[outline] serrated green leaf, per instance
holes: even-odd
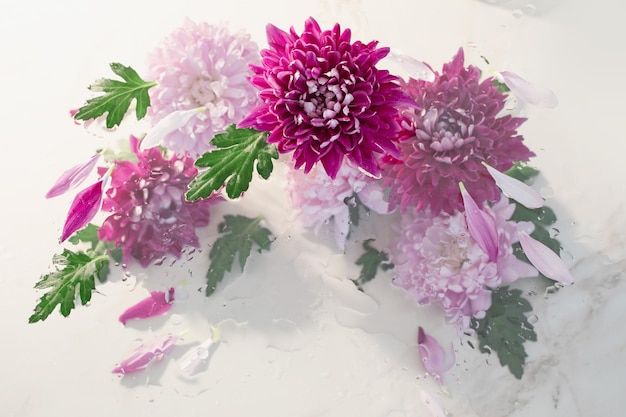
[[[380,268],[384,271],[394,268],[393,264],[388,262],[389,258],[387,253],[380,251],[369,244],[376,239],[371,238],[364,241],[363,246],[365,253],[358,258],[355,263],[356,265],[361,266],[361,271],[358,279],[354,280],[355,283],[359,289],[367,282],[375,278],[379,268]]]
[[[29,324],[44,320],[53,312],[57,305],[61,306],[60,311],[63,316],[68,316],[75,307],[75,302],[77,295],[83,305],[90,301],[92,293],[95,289],[95,278],[100,279],[104,268],[108,269],[109,259],[108,255],[91,256],[83,252],[75,252],[65,249],[63,253],[53,256],[53,263],[57,270],[41,277],[35,288],[48,290],[41,298],[29,320]]]
[[[517,179],[522,182],[529,183],[531,179],[535,177],[539,174],[538,170],[522,162],[516,162],[510,169],[504,172],[505,174]]]
[[[226,215],[223,222],[218,225],[218,232],[222,235],[215,241],[209,255],[211,263],[206,276],[208,285],[206,291],[207,296],[211,295],[222,280],[227,272],[231,271],[235,258],[238,258],[242,272],[252,249],[254,243],[259,247],[258,252],[270,249],[273,236],[270,230],[259,225],[263,217],[251,218],[239,215]]]
[[[93,251],[100,242],[98,237],[98,233],[99,227],[90,223],[82,229],[74,233],[68,240],[71,244],[77,245],[81,243],[81,242],[90,244]]]
[[[501,287],[492,292],[492,304],[484,319],[472,319],[471,327],[475,330],[478,337],[480,352],[485,353],[496,352],[501,366],[507,366],[512,374],[520,380],[523,376],[525,361],[527,357],[524,346],[525,341],[536,341],[537,337],[534,327],[528,320],[525,314],[532,311],[532,307],[529,301],[522,297],[522,291],[517,289],[511,290],[507,287]]]
[[[110,66],[113,72],[124,80],[124,82],[118,80],[104,79],[98,80],[88,88],[95,92],[104,92],[105,94],[87,100],[87,104],[79,109],[74,118],[78,120],[87,120],[94,119],[107,113],[106,122],[106,127],[111,128],[120,124],[134,99],[136,102],[136,116],[138,120],[142,119],[147,113],[147,109],[150,105],[150,101],[148,90],[158,84],[155,82],[147,82],[142,79],[135,70],[118,63],[111,63]]]
[[[506,93],[510,92],[510,88],[504,83],[496,79],[493,80],[493,85],[497,88],[498,92],[502,93]]]
[[[256,170],[263,179],[268,179],[273,169],[272,159],[278,159],[278,153],[275,145],[266,143],[268,132],[260,132],[253,129],[237,129],[234,124],[227,128],[225,133],[216,135],[211,142],[217,149],[206,153],[196,160],[196,166],[209,169],[200,172],[192,181],[186,194],[186,200],[193,201],[207,197],[225,185],[227,196],[232,199],[237,198],[247,190],[252,179],[252,174],[256,162]]]

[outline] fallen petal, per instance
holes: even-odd
[[[165,355],[169,354],[178,338],[178,336],[168,335],[159,339],[148,345],[142,344],[117,366],[113,369],[112,373],[125,374],[136,372],[145,369],[154,361],[161,361]]]
[[[164,314],[171,309],[174,298],[174,288],[170,288],[167,293],[160,291],[154,291],[150,293],[150,296],[124,311],[119,318],[120,322],[125,325],[128,320],[133,319],[143,319],[161,315]]]
[[[550,108],[555,108],[558,104],[558,100],[556,96],[552,91],[548,89],[529,82],[513,72],[503,71],[500,75],[513,94],[522,100],[530,104]]]
[[[490,262],[496,262],[498,255],[498,234],[495,222],[491,216],[480,209],[477,204],[466,189],[463,183],[459,183],[465,209],[465,215],[469,233],[479,246],[488,256]]]
[[[495,169],[483,162],[489,173],[494,180],[496,184],[506,196],[518,202],[528,208],[533,209],[543,207],[544,201],[540,194],[531,187],[523,182],[518,180]]]
[[[174,111],[159,121],[147,134],[142,141],[140,145],[141,149],[146,149],[163,144],[163,139],[170,133],[182,127],[189,122],[190,119],[196,114],[205,110],[205,107],[193,108],[195,109]]]
[[[60,176],[52,187],[47,193],[45,197],[48,198],[52,198],[65,193],[81,184],[88,176],[96,165],[101,153],[96,153],[87,161],[81,164],[75,166],[67,170]]]
[[[519,241],[521,246],[528,259],[537,270],[547,277],[555,281],[567,284],[573,283],[574,279],[569,270],[561,258],[547,246],[533,238],[526,233],[519,232]]]
[[[219,342],[220,336],[219,329],[213,327],[212,332],[212,337],[186,353],[179,361],[179,368],[181,373],[188,376],[192,376],[199,372],[201,366],[208,361],[213,349],[216,347]]]
[[[426,408],[430,413],[432,417],[447,417],[447,414],[444,408],[428,393],[426,391],[420,390],[420,397]]]
[[[425,333],[421,325],[418,329],[418,336],[417,340],[418,344],[418,352],[426,370],[430,374],[442,385],[444,384],[444,374],[450,370],[454,365],[456,359],[453,346],[450,347],[450,359],[446,362],[446,352],[435,338]]]
[[[85,226],[98,212],[101,206],[103,191],[103,179],[80,191],[75,197],[70,207],[62,232],[61,241],[63,242],[75,232]]]

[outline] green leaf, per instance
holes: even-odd
[[[92,250],[95,250],[100,241],[98,237],[98,233],[99,227],[90,223],[82,229],[74,233],[68,240],[71,244],[77,245],[81,243],[81,242],[90,244]]]
[[[38,289],[50,289],[41,298],[29,320],[29,324],[45,320],[59,304],[61,314],[66,318],[75,307],[75,302],[77,295],[83,305],[90,301],[92,293],[95,289],[95,278],[100,279],[104,269],[108,270],[109,262],[109,255],[91,256],[84,252],[76,252],[66,249],[62,253],[54,256],[53,261],[56,270],[41,277],[40,281],[34,287]]]
[[[87,100],[87,104],[79,109],[74,118],[78,120],[87,120],[94,119],[108,112],[106,119],[106,127],[111,128],[120,124],[129,108],[133,99],[136,101],[136,116],[138,120],[142,119],[147,113],[147,109],[150,105],[150,101],[148,90],[158,84],[155,82],[147,82],[142,79],[135,70],[118,63],[111,63],[110,67],[115,74],[121,77],[124,81],[108,79],[99,79],[93,84],[89,86],[90,90],[96,92],[104,92],[105,94]]]
[[[486,317],[482,319],[472,319],[471,327],[477,332],[480,352],[485,353],[496,352],[501,366],[507,366],[512,374],[520,380],[523,376],[525,361],[527,357],[524,346],[525,341],[537,341],[537,336],[533,326],[528,320],[525,314],[532,311],[532,307],[529,301],[522,297],[522,291],[518,289],[511,290],[507,287],[502,287],[493,291],[491,308],[486,312]]]
[[[195,163],[197,167],[209,169],[200,172],[192,181],[186,194],[187,200],[192,201],[208,197],[225,185],[228,197],[232,199],[239,197],[243,192],[247,190],[251,181],[255,162],[257,171],[264,179],[268,179],[273,169],[272,159],[278,159],[278,153],[275,145],[266,143],[268,132],[260,132],[253,129],[237,129],[234,124],[227,128],[225,133],[216,135],[211,142],[217,148],[201,156]]]
[[[222,235],[215,242],[210,252],[209,257],[211,262],[210,267],[206,275],[208,284],[206,291],[207,296],[211,295],[222,280],[227,272],[231,271],[232,266],[237,256],[242,272],[254,243],[259,247],[258,251],[269,250],[273,239],[271,231],[259,225],[263,217],[260,216],[254,219],[239,215],[226,215],[223,222],[218,225],[218,232]]]
[[[498,92],[502,93],[506,93],[510,92],[510,88],[504,83],[496,79],[493,80],[493,85],[497,88]]]
[[[522,182],[529,183],[533,178],[539,174],[538,170],[529,166],[525,163],[517,161],[509,170],[505,171],[505,174],[517,179]]]
[[[371,238],[364,241],[363,246],[365,253],[358,258],[355,263],[362,267],[360,274],[358,279],[354,280],[360,290],[365,283],[375,278],[379,268],[380,268],[384,271],[391,269],[395,266],[388,262],[389,258],[387,253],[378,250],[370,245],[375,239]]]

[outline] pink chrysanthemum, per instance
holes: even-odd
[[[438,302],[442,306],[450,322],[456,323],[460,331],[469,328],[471,317],[482,318],[491,304],[491,290],[501,285],[510,283],[519,278],[536,275],[536,270],[528,264],[517,259],[513,252],[512,245],[518,241],[519,231],[532,231],[532,223],[508,221],[515,208],[504,196],[495,205],[484,209],[495,221],[498,231],[498,256],[495,262],[490,262],[488,257],[471,237],[468,231],[464,214],[458,213],[451,215],[444,212],[432,217],[427,210],[417,213],[407,213],[401,217],[398,236],[390,247],[390,257],[395,266],[396,277],[394,283],[410,292],[420,304]]]
[[[350,205],[356,205],[355,194],[365,206],[379,213],[387,213],[388,205],[383,199],[382,187],[370,177],[364,174],[349,161],[343,164],[334,179],[330,178],[321,167],[316,166],[307,174],[295,169],[290,170],[288,174],[288,186],[291,200],[297,211],[298,218],[306,228],[313,228],[314,232],[318,233],[322,226],[332,220],[333,224],[335,241],[339,249],[344,250],[346,240],[350,226]]]
[[[429,208],[432,214],[443,212],[451,214],[463,208],[458,182],[463,183],[479,205],[486,201],[494,202],[499,199],[500,192],[482,162],[500,171],[509,170],[515,161],[526,161],[534,155],[523,143],[523,137],[517,134],[517,129],[526,119],[500,114],[504,107],[506,96],[498,91],[490,77],[480,82],[480,70],[474,66],[464,67],[464,54],[461,48],[451,62],[444,65],[441,74],[435,73],[434,82],[411,79],[405,85],[406,92],[414,98],[421,110],[417,111],[412,109],[403,112],[404,120],[400,143],[401,161],[394,161],[385,167],[385,184],[391,187],[390,202],[391,207],[400,206],[402,212],[414,207],[416,211]]]
[[[193,157],[174,155],[168,160],[157,147],[138,152],[136,139],[131,138],[138,162],[118,161],[111,175],[111,183],[103,203],[103,211],[112,213],[103,223],[99,231],[99,239],[111,241],[122,248],[124,260],[134,258],[145,266],[167,254],[180,257],[185,246],[198,246],[199,242],[196,233],[196,228],[206,226],[209,222],[209,206],[216,200],[212,198],[193,202],[186,201],[184,197],[188,185],[197,172]]]
[[[247,64],[259,62],[258,47],[247,34],[241,33],[231,35],[225,27],[215,26],[204,23],[198,24],[186,19],[183,26],[164,39],[149,57],[148,65],[151,78],[159,83],[150,90],[151,105],[148,112],[155,124],[173,112],[204,107],[205,109],[195,115],[182,127],[173,131],[166,136],[163,143],[167,148],[180,153],[187,152],[195,158],[210,149],[210,141],[216,133],[222,133],[228,125],[238,123],[257,103],[256,91],[246,79],[253,74]]]
[[[321,162],[327,174],[333,178],[337,175],[345,156],[357,166],[374,176],[381,175],[375,154],[386,153],[398,156],[394,141],[399,130],[397,105],[413,102],[401,92],[397,78],[387,71],[376,68],[376,64],[389,53],[389,48],[376,48],[378,41],[365,44],[358,41],[351,43],[351,30],[341,31],[338,24],[331,30],[322,31],[314,18],[306,20],[303,33],[299,36],[293,28],[288,33],[272,25],[267,26],[269,49],[262,50],[263,66],[252,65],[255,75],[250,81],[260,90],[262,103],[238,125],[271,132],[267,142],[277,144],[280,153],[293,153],[296,169],[304,165],[304,170],[307,174],[317,162]]]

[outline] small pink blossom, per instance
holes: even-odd
[[[421,359],[427,372],[434,377],[442,385],[444,385],[444,374],[448,372],[455,364],[456,358],[453,346],[452,345],[447,353],[439,342],[433,337],[425,333],[421,325],[418,329],[417,344],[418,342],[418,351]]]
[[[119,320],[124,326],[128,320],[135,319],[143,319],[163,315],[171,309],[174,298],[175,288],[170,288],[167,293],[160,291],[155,291],[151,292],[149,297],[132,306],[127,309],[120,315]]]
[[[161,361],[165,356],[171,352],[178,338],[177,336],[169,335],[158,338],[148,345],[142,344],[137,348],[125,359],[113,369],[112,373],[122,374],[123,375],[140,371],[148,367],[155,361]]]

